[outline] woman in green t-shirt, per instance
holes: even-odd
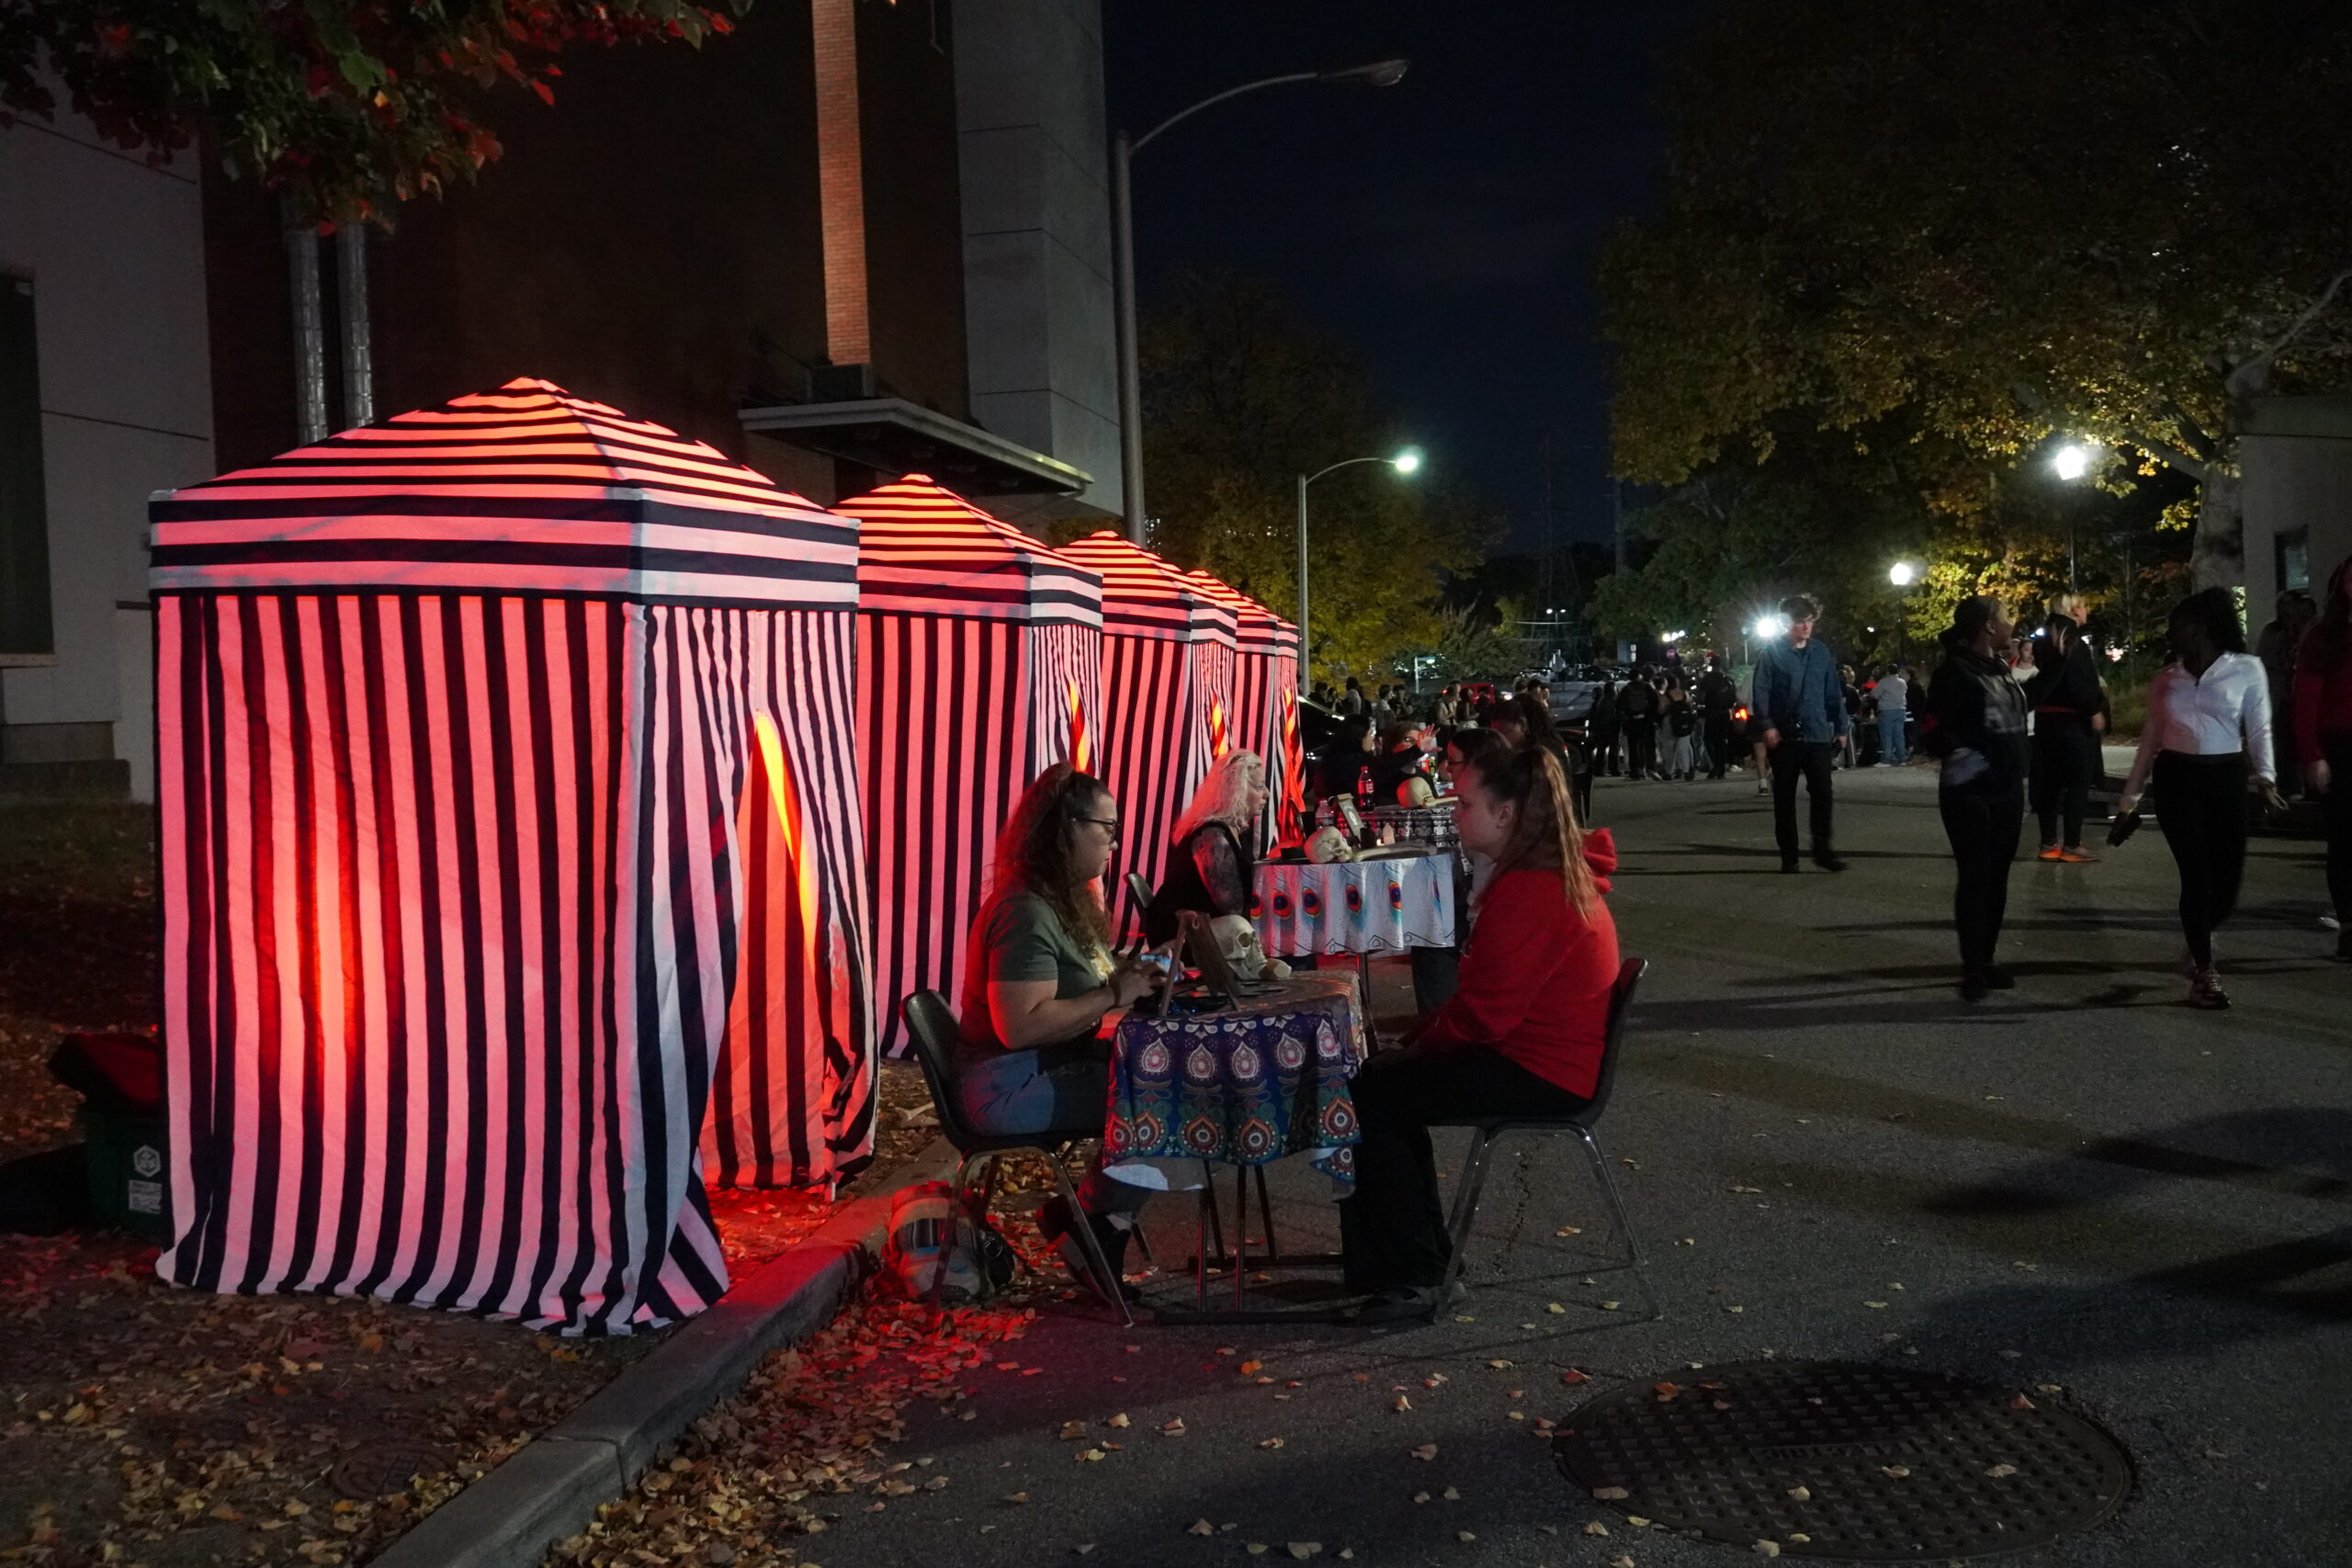
[[[1063,1132],[1072,1136],[1100,1136],[1108,1093],[1109,1051],[1097,1035],[1105,1014],[1131,1005],[1160,983],[1156,970],[1110,954],[1110,926],[1094,884],[1106,873],[1120,827],[1115,801],[1097,780],[1062,762],[1046,771],[1025,792],[999,839],[991,891],[977,916],[967,954],[958,1091],[964,1116],[979,1131],[1008,1135]],[[1115,1275],[1148,1190],[1104,1176],[1099,1149],[1080,1198]],[[1110,1298],[1123,1289],[1116,1281],[1091,1281],[1067,1204],[1057,1196],[1039,1210],[1039,1225],[1077,1277]]]

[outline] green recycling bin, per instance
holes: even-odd
[[[87,1179],[94,1217],[99,1224],[113,1226],[160,1247],[171,1241],[166,1169],[166,1122],[164,1117],[111,1113],[85,1105],[78,1117],[86,1139]]]

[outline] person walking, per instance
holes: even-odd
[[[2040,828],[2040,861],[2086,864],[2099,858],[2084,848],[2082,829],[2092,783],[2102,772],[2098,738],[2105,726],[2105,694],[2092,649],[2075,608],[2082,602],[2070,596],[2054,604],[2023,689],[2036,715],[2031,750],[2031,795]]]
[[[2267,807],[2281,809],[2273,766],[2272,723],[2267,677],[2260,661],[2248,653],[2233,594],[2217,586],[2188,596],[2169,614],[2166,636],[2174,659],[2158,672],[2149,690],[2147,716],[2117,809],[2125,818],[2137,811],[2143,788],[2153,782],[2159,802],[2158,820],[2180,872],[2179,910],[2190,974],[2189,1005],[2214,1010],[2231,1005],[2213,960],[2212,933],[2233,912],[2242,881],[2248,838],[2246,787],[2250,773]]]
[[[1784,874],[1799,870],[1794,795],[1801,776],[1807,786],[1812,858],[1823,869],[1842,873],[1847,864],[1834,852],[1832,762],[1839,743],[1850,729],[1834,654],[1813,635],[1822,608],[1813,596],[1799,593],[1781,602],[1781,612],[1790,624],[1786,642],[1767,645],[1757,664],[1753,705],[1770,758],[1776,837]]]
[[[1616,775],[1620,770],[1620,746],[1622,724],[1616,682],[1604,679],[1599,685],[1587,716],[1586,726],[1590,750],[1590,771],[1595,775]]]
[[[1651,683],[1645,668],[1639,668],[1618,692],[1618,710],[1624,738],[1627,777],[1636,780],[1660,777],[1657,761],[1657,737],[1661,703],[1658,690]]]
[[[2347,558],[2333,573],[2318,618],[2304,635],[2296,655],[2292,685],[2295,720],[2292,731],[2297,760],[2307,793],[2318,800],[2325,827],[2327,881],[2338,925],[2335,958],[2352,964],[2352,558]]]
[[[1718,781],[1724,777],[1730,765],[1735,723],[1734,713],[1738,705],[1737,684],[1724,671],[1719,657],[1710,655],[1696,692],[1702,716],[1702,733],[1709,779]]]
[[[2005,660],[2015,631],[1993,597],[1965,598],[1956,606],[1952,625],[1940,636],[1944,655],[1929,683],[1922,747],[1939,759],[1939,807],[1955,863],[1954,919],[1962,966],[1959,992],[1969,1002],[1980,1001],[1989,989],[2010,989],[2015,980],[1995,961],[2012,864],[2021,832],[2028,767],[2027,696]]]
[[[1860,766],[1858,741],[1855,732],[1859,727],[1863,699],[1853,667],[1841,665],[1838,670],[1839,693],[1848,723],[1838,740],[1835,765],[1851,769]]]
[[[2300,751],[2294,736],[2292,682],[2298,649],[2304,636],[2318,618],[2319,608],[2307,592],[2290,589],[2276,597],[2273,618],[2257,634],[2252,650],[2264,665],[2272,705],[2277,750],[2282,757],[2293,757]],[[2294,794],[2297,783],[2295,770],[2290,768],[2281,780],[2282,793]]]
[[[1668,771],[1670,777],[1679,781],[1689,781],[1696,778],[1698,749],[1697,733],[1699,720],[1697,711],[1689,694],[1680,684],[1668,686],[1665,701],[1665,728],[1671,743]]]
[[[1880,677],[1871,690],[1880,739],[1880,765],[1901,768],[1909,761],[1906,739],[1909,683],[1905,666],[1899,663]]]

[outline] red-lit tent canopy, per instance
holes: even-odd
[[[1296,629],[1261,604],[1204,570],[1184,574],[1204,592],[1233,611],[1237,624],[1237,656],[1233,661],[1229,688],[1223,694],[1222,711],[1212,718],[1223,717],[1228,746],[1255,752],[1267,762],[1269,787],[1268,822],[1276,839],[1286,835],[1277,818],[1285,803],[1283,783],[1295,769],[1298,737],[1295,716],[1296,675]]]
[[[1115,872],[1136,871],[1156,886],[1167,859],[1170,831],[1213,760],[1210,728],[1216,694],[1230,692],[1237,636],[1235,613],[1160,557],[1105,530],[1064,545],[1061,553],[1100,574],[1102,581],[1103,709],[1101,776],[1122,804],[1123,838]]]
[[[1089,769],[1101,705],[1102,590],[1100,576],[917,474],[833,508],[859,520],[858,719],[875,946],[875,980],[886,1047],[899,1043],[898,1001],[917,990],[935,987],[960,1003],[965,941],[986,886],[994,841],[1023,788],[1043,769],[1065,759]]]
[[[204,1289],[358,1293],[613,1333],[698,1312],[726,1288],[727,1271],[704,1196],[701,1140],[735,1177],[818,1182],[870,1158],[875,1078],[852,720],[855,529],[700,444],[537,380],[516,380],[156,498],[153,502],[172,1242],[158,1271]]]

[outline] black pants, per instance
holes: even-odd
[[[2203,757],[2165,750],[2155,760],[2153,777],[2159,822],[2180,874],[2179,917],[2192,958],[2200,966],[2211,964],[2211,933],[2232,914],[2240,890],[2248,844],[2247,762],[2243,751]]]
[[[1589,1103],[1485,1046],[1434,1054],[1410,1049],[1374,1055],[1353,1081],[1352,1095],[1362,1129],[1355,1192],[1340,1204],[1346,1280],[1350,1291],[1367,1292],[1400,1286],[1434,1286],[1442,1280],[1450,1258],[1429,1124],[1511,1113],[1566,1117]]]
[[[1800,773],[1805,781],[1809,804],[1812,852],[1817,857],[1833,853],[1832,788],[1832,763],[1837,749],[1835,742],[1784,739],[1769,751],[1776,838],[1783,862],[1798,858],[1794,799]]]
[[[1593,773],[1613,775],[1620,771],[1619,752],[1620,732],[1615,726],[1595,726],[1590,732],[1590,755]]]
[[[2339,743],[2331,739],[2323,742],[2323,750],[2331,771],[2329,789],[2320,799],[2327,845],[2327,882],[2338,920],[2352,919],[2352,739]]]
[[[2020,836],[2025,805],[2022,785],[2014,784],[1990,791],[1959,789],[1939,791],[1939,808],[1955,863],[1954,922],[1964,973],[1983,974],[1993,963],[2006,908],[2010,870]]]
[[[1647,777],[1657,769],[1657,721],[1654,718],[1628,718],[1623,721],[1627,776],[1634,778]]]
[[[2032,805],[2038,818],[2041,843],[2080,847],[2091,782],[2101,770],[2097,733],[2087,715],[2044,712],[2037,716],[2031,755]]]
[[[1731,729],[1728,715],[1719,717],[1710,716],[1704,727],[1704,748],[1709,778],[1720,779],[1725,776],[1731,759]]]

